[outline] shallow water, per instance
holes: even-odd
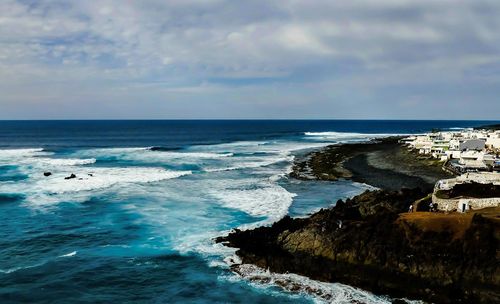
[[[234,255],[234,250],[213,243],[213,239],[237,227],[244,229],[272,223],[286,215],[303,216],[370,188],[366,185],[346,181],[330,182],[297,181],[286,177],[296,154],[333,143],[365,140],[387,134],[421,132],[434,127],[462,127],[485,124],[481,122],[416,122],[274,121],[258,122],[218,121],[178,122],[113,121],[107,122],[0,122],[0,279],[0,302],[170,302],[293,303],[322,301],[326,299],[305,291],[291,292],[277,286],[280,275],[258,273],[273,279],[258,283],[233,274],[225,261]],[[334,297],[328,300],[345,304],[355,300],[372,303],[388,303],[388,298],[377,296],[348,286],[315,282],[293,275],[289,280],[328,291]],[[76,175],[76,179],[64,179],[72,173]]]

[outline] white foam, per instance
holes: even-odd
[[[226,150],[230,150],[249,149],[247,148],[262,146],[269,143],[268,141],[237,141],[235,142],[225,143],[206,146],[196,146],[192,148],[194,149],[198,149],[203,150],[207,148],[209,149]]]
[[[239,227],[244,229],[276,221],[286,215],[295,195],[277,184],[291,168],[293,157],[292,152],[307,149],[324,146],[330,143],[316,142],[278,141],[264,141],[238,142],[225,144],[193,147],[185,151],[152,151],[148,148],[128,148],[90,149],[77,151],[66,159],[46,157],[42,149],[29,150],[24,153],[30,178],[24,182],[8,186],[27,194],[27,201],[30,206],[38,203],[67,201],[72,202],[82,201],[106,191],[120,198],[148,196],[148,204],[142,204],[131,202],[124,206],[128,211],[141,213],[142,217],[138,221],[147,221],[157,239],[149,239],[146,245],[177,250],[182,253],[195,252],[207,258],[211,267],[224,267],[222,260],[233,255],[236,249],[213,243],[212,238],[226,234],[221,229],[221,220],[227,219],[234,215],[225,214],[220,218],[209,213],[215,200],[219,204],[229,208],[240,210],[252,216],[265,218],[263,221]],[[238,171],[197,175],[187,179],[175,179],[184,175],[191,174],[191,171],[172,171],[155,167],[151,162],[159,162],[179,164],[190,164],[194,162],[211,172],[244,169],[250,169],[243,172]],[[102,167],[82,166],[94,164],[95,160],[110,156],[141,163],[149,167]],[[55,167],[51,176],[45,178],[37,167],[50,166]],[[64,258],[77,256],[77,250],[60,256]],[[147,184],[168,179],[174,179],[170,182],[162,183],[161,187],[155,184]],[[65,180],[71,173],[76,174],[77,178]],[[197,225],[186,225],[195,221]],[[128,244],[120,245],[128,249]]]
[[[123,160],[131,161],[148,164],[154,163],[177,164],[195,163],[200,161],[209,160],[217,160],[231,157],[234,153],[226,152],[194,151],[161,151],[151,150],[151,148],[107,148],[103,149],[89,149],[78,151],[73,156],[82,157],[100,158],[113,157]]]
[[[350,140],[356,141],[387,137],[401,135],[401,134],[377,133],[364,133],[342,132],[305,132],[304,135],[309,138],[317,140],[343,141]]]
[[[85,159],[81,159],[51,158],[37,158],[32,161],[37,161],[40,165],[57,166],[75,166],[92,164],[96,162],[96,158]]]
[[[152,147],[124,147],[120,148],[105,148],[89,149],[81,150],[82,154],[87,152],[91,153],[104,154],[108,155],[109,154],[118,154],[135,152],[140,151],[145,151],[150,149]]]
[[[151,154],[155,154],[159,156],[164,156],[170,158],[191,158],[212,159],[216,159],[230,157],[234,155],[233,153],[220,153],[198,152],[168,152],[156,151],[152,151],[153,153]]]
[[[245,264],[237,266],[237,271],[240,276],[249,281],[257,287],[266,288],[270,286],[275,286],[297,294],[305,294],[310,296],[319,303],[334,303],[338,304],[357,303],[384,304],[390,304],[391,300],[385,297],[377,296],[371,293],[357,288],[342,284],[321,282],[310,279],[306,277],[294,274],[281,274],[270,272],[253,265]]]
[[[311,149],[316,148],[320,148],[328,145],[328,143],[315,143],[307,142],[309,143],[299,142],[289,142],[277,141],[272,145],[268,147],[269,150],[279,152],[281,153],[286,152],[294,152],[298,151]]]
[[[280,219],[286,215],[293,199],[296,195],[275,184],[270,183],[266,186],[255,189],[228,189],[220,191],[213,191],[212,196],[222,203],[226,207],[241,210],[253,216],[260,217],[266,217],[268,218],[267,222],[272,222]]]
[[[153,162],[172,163],[191,163],[201,161],[203,160],[216,159],[214,160],[228,158],[234,155],[231,153],[221,153],[199,152],[182,152],[160,151],[154,151],[146,150],[143,151],[125,154],[120,157],[121,159],[149,163]]]
[[[27,149],[0,149],[0,156],[9,156],[28,155],[32,155],[43,151],[43,148],[31,148]]]
[[[119,183],[147,183],[176,178],[186,175],[191,174],[191,171],[172,171],[161,168],[131,167],[111,168],[98,167],[96,168],[85,167],[74,171],[60,172],[55,173],[49,177],[40,179],[33,185],[34,189],[47,194],[58,194],[72,192],[88,191],[98,189],[107,188]],[[71,179],[64,179],[68,176],[73,173],[78,177]]]
[[[453,131],[468,130],[472,130],[472,128],[458,127],[451,127],[446,129]]]
[[[77,251],[74,251],[60,256],[58,257],[71,257],[76,255],[77,253]]]
[[[0,149],[0,161],[3,162],[10,162],[23,160],[27,159],[31,159],[35,156],[41,156],[50,155],[53,153],[43,151],[43,149],[41,148],[31,148],[29,149]]]
[[[241,159],[232,162],[216,168],[212,167],[205,168],[204,171],[209,172],[215,172],[230,171],[244,169],[249,169],[269,166],[281,162],[289,162],[293,161],[293,156],[289,155],[283,156],[285,155],[278,155],[276,156],[265,157],[253,158],[249,158],[245,161],[241,161]]]

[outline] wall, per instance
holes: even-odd
[[[496,207],[500,206],[500,198],[484,198],[480,199],[472,198],[465,198],[445,199],[437,198],[433,193],[432,199],[433,203],[438,203],[438,210],[445,211],[457,211],[459,204],[464,203],[468,203],[470,207],[475,210],[490,207]]]

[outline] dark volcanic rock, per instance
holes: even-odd
[[[500,124],[493,124],[489,125],[481,126],[476,128],[474,129],[485,130],[500,130]]]
[[[154,147],[150,147],[149,150],[152,151],[158,151],[162,152],[167,151],[174,151],[182,149],[179,147],[160,147],[156,146]]]
[[[69,175],[71,176],[65,177],[65,180],[73,179],[76,178],[76,175],[74,174]]]
[[[253,264],[280,273],[291,272],[301,274],[319,280],[344,283],[367,289],[379,294],[420,299],[442,303],[492,303],[500,301],[500,273],[498,256],[499,222],[494,218],[487,218],[477,214],[471,217],[470,225],[459,238],[448,229],[436,230],[418,227],[411,221],[401,220],[399,213],[405,211],[410,204],[426,195],[419,190],[403,190],[398,192],[376,191],[366,192],[352,199],[341,201],[332,209],[324,209],[305,219],[294,219],[286,217],[269,227],[262,227],[246,231],[237,230],[216,240],[229,246],[239,248],[237,253],[244,264]]]

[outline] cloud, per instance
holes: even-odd
[[[427,0],[305,1],[290,0],[262,1],[198,0],[180,1],[46,1],[20,1],[4,0],[0,5],[0,118],[21,118],[25,117],[60,118],[114,117],[118,108],[124,117],[135,117],[145,99],[150,103],[139,114],[144,118],[205,117],[204,113],[192,109],[227,106],[211,112],[210,117],[245,117],[244,108],[251,117],[270,116],[336,118],[356,117],[393,118],[494,118],[494,111],[467,111],[454,107],[457,100],[468,100],[482,107],[500,111],[498,99],[500,76],[500,3],[496,1],[431,1]],[[448,113],[436,112],[444,104],[450,109]],[[189,105],[184,108],[177,105],[178,100]],[[410,105],[419,111],[406,113]],[[465,85],[468,94],[459,95]],[[436,87],[445,88],[445,92],[436,91]],[[40,110],[54,106],[54,111]]]

